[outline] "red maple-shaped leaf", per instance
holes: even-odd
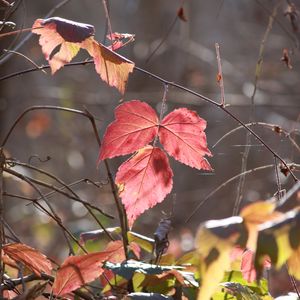
[[[101,79],[108,83],[109,85],[117,88],[122,93],[124,93],[127,80],[130,72],[132,72],[134,67],[134,63],[119,55],[103,45],[94,40],[93,36],[95,31],[93,26],[88,24],[79,23],[69,20],[56,17],[46,19],[37,19],[33,25],[32,30],[33,33],[40,35],[39,42],[46,59],[48,60],[52,73],[53,74],[67,63],[71,61],[77,54],[81,48],[86,49],[93,58],[95,64],[96,72],[100,75]],[[118,47],[122,47],[124,44],[118,44]]]
[[[139,150],[135,155],[134,155],[120,166],[116,175],[115,181],[119,188],[119,193],[125,207],[130,227],[132,227],[133,223],[138,216],[148,209],[163,201],[167,194],[171,191],[173,183],[173,173],[166,155],[161,149],[151,146],[147,146]]]
[[[107,127],[103,140],[99,156],[99,161],[121,155],[125,155],[133,152],[143,147],[151,142],[154,138],[158,131],[158,118],[154,110],[147,103],[136,100],[133,100],[120,105],[115,109],[115,116],[116,120]]]
[[[53,293],[57,295],[63,295],[71,292],[85,284],[92,281],[98,277],[103,273],[103,262],[110,259],[114,254],[119,251],[123,247],[119,243],[115,243],[109,247],[106,251],[76,256],[71,256],[66,259],[57,272],[53,286]]]
[[[162,121],[159,132],[159,136],[161,143],[169,155],[173,156],[177,160],[191,167],[198,168],[196,169],[213,170],[204,156],[213,156],[207,147],[206,135],[204,131],[206,127],[206,121],[199,117],[197,113],[186,108],[179,108],[168,114]]]
[[[14,243],[12,244],[8,244],[4,246],[3,247],[4,254],[5,254],[15,261],[23,263],[24,265],[30,269],[36,274],[40,277],[41,273],[45,273],[49,275],[51,274],[52,267],[51,263],[46,257],[46,256],[41,253],[37,250],[30,247],[24,244],[18,243]]]

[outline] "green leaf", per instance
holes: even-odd
[[[187,265],[187,266],[191,265],[198,266],[200,262],[199,263],[199,258],[195,250],[186,253],[182,256],[176,261],[176,265],[183,265],[181,266]]]
[[[154,265],[137,261],[131,260],[128,261],[123,263],[117,263],[115,264],[107,261],[103,267],[112,271],[116,274],[121,276],[129,280],[134,276],[132,275],[136,272],[139,273],[152,275],[157,274],[161,274],[162,272],[171,270],[176,269],[182,269],[182,267],[170,266],[164,266]]]
[[[155,243],[154,239],[152,239],[143,235],[137,233],[132,231],[129,231],[127,234],[129,243],[130,242],[133,242],[137,243],[140,247],[149,253],[152,253],[153,251],[154,243]]]
[[[300,279],[300,237],[299,233],[300,227],[300,211],[296,209],[286,213],[280,218],[274,221],[267,222],[261,225],[259,229],[256,254],[255,259],[255,267],[260,278],[263,268],[263,263],[266,256],[269,256],[272,264],[278,269],[286,262],[287,262],[290,274],[295,276],[298,279]]]
[[[130,293],[132,294],[128,294],[125,299],[134,299],[143,300],[143,299],[147,300],[151,299],[152,300],[159,300],[174,299],[170,296],[166,296],[161,294],[155,293]]]
[[[100,230],[95,230],[86,232],[82,232],[80,235],[80,241],[81,243],[85,243],[92,240],[93,241],[101,239],[106,234],[104,230],[102,229],[98,229]],[[121,228],[119,227],[109,227],[111,228],[106,228],[106,231],[112,234],[120,234],[121,232]]]
[[[212,296],[213,300],[222,300],[226,299],[228,300],[232,299],[237,300],[247,300],[251,299],[256,300],[260,299],[267,300],[271,300],[272,298],[268,291],[268,283],[266,279],[261,279],[258,283],[256,282],[249,283],[248,281],[243,278],[242,272],[236,271],[226,272],[222,283],[219,284],[219,288]]]

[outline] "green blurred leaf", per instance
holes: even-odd
[[[166,296],[161,294],[155,293],[130,293],[132,294],[128,294],[125,299],[134,299],[143,300],[143,299],[147,300],[151,299],[152,300],[159,300],[174,299],[170,296]]]
[[[137,233],[132,231],[129,231],[127,234],[129,243],[130,242],[134,242],[138,244],[141,248],[150,253],[154,252],[153,251],[154,243],[155,243],[154,239],[152,239],[143,235]]]
[[[286,213],[280,218],[274,221],[266,222],[259,227],[256,256],[255,257],[255,266],[259,278],[264,267],[263,263],[266,256],[270,257],[272,265],[279,269],[283,264],[287,262],[290,274],[295,276],[298,280],[300,277],[300,211],[296,209]]]
[[[192,265],[199,266],[199,258],[195,250],[191,251],[186,253],[182,256],[176,261],[176,265]]]
[[[98,229],[100,230],[95,230],[86,232],[82,232],[80,235],[80,243],[85,243],[88,241],[96,241],[100,239],[107,234],[105,232],[103,229]],[[119,227],[108,227],[110,228],[106,228],[106,231],[112,234],[120,234],[121,232],[121,228]]]
[[[236,297],[237,300],[260,300],[261,298],[254,292],[249,288],[238,283],[230,282],[225,282],[220,284],[221,286],[225,287],[228,292],[229,293]]]
[[[134,273],[132,280],[135,293],[136,292],[142,292],[144,288],[144,285],[143,287],[142,283],[144,280],[146,276],[145,274],[139,273]]]
[[[170,266],[162,266],[150,264],[132,260],[122,263],[117,263],[115,264],[107,261],[103,267],[112,271],[116,274],[121,276],[127,279],[131,279],[134,273],[136,272],[144,274],[160,274],[165,271],[176,269],[182,269],[182,267]]]

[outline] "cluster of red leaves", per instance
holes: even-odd
[[[119,167],[115,181],[119,188],[119,193],[126,210],[130,227],[138,216],[148,209],[163,201],[172,188],[173,183],[172,179],[173,175],[167,156],[163,150],[157,147],[148,144],[155,138],[158,137],[166,152],[177,160],[191,167],[210,171],[212,168],[204,156],[211,156],[211,152],[207,148],[206,136],[204,131],[206,127],[206,121],[199,117],[196,112],[183,108],[176,109],[163,118],[161,122],[153,108],[146,103],[137,100],[133,100],[118,106],[115,110],[115,114],[116,120],[108,126],[103,139],[103,143],[100,152],[98,162],[105,159],[121,155],[125,155],[137,151],[134,155]]]
[[[121,165],[116,176],[116,183],[119,187],[119,192],[126,210],[130,227],[138,216],[146,210],[163,201],[172,188],[172,181],[173,173],[169,165],[168,159],[164,151],[157,147],[148,145],[154,138],[158,137],[166,152],[182,163],[198,169],[211,170],[211,166],[203,156],[212,156],[207,147],[206,136],[204,132],[206,121],[200,118],[196,113],[185,108],[175,110],[169,114],[160,122],[154,110],[148,104],[134,100],[117,107],[115,111],[116,119],[107,129],[99,156],[99,160],[132,153],[138,151],[135,155]],[[76,56],[80,49],[84,49],[93,57],[96,70],[100,77],[110,85],[115,87],[123,94],[129,73],[133,71],[134,64],[130,61],[112,51],[124,46],[127,42],[134,39],[134,35],[114,33],[107,36],[113,43],[111,47],[106,47],[94,40],[93,36],[95,31],[92,25],[80,23],[56,17],[46,19],[37,19],[33,25],[32,32],[40,35],[39,41],[43,52],[50,65],[53,74]],[[185,19],[182,8],[178,13],[178,17]]]
[[[68,257],[61,265],[57,271],[53,285],[53,293],[56,295],[65,295],[79,288],[85,284],[90,282],[97,278],[102,274],[109,271],[102,268],[105,261],[109,261],[117,263],[120,263],[126,260],[122,241],[118,241],[110,242],[106,247],[104,251]],[[24,244],[18,243],[14,243],[3,246],[2,260],[11,267],[18,268],[17,262],[24,264],[29,269],[39,276],[43,273],[51,275],[53,269],[51,263],[47,257],[38,251]],[[140,249],[138,245],[132,242],[129,247],[138,259],[140,256]]]

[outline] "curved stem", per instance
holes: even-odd
[[[261,166],[253,169],[248,170],[242,173],[240,173],[232,177],[221,184],[215,189],[213,190],[202,200],[197,205],[193,210],[193,211],[185,221],[185,223],[188,223],[196,213],[203,204],[216,193],[223,188],[228,184],[238,179],[242,176],[248,175],[258,171],[270,168],[274,168],[274,164],[270,164],[270,165]],[[300,165],[299,164],[291,163],[289,164],[289,168],[295,168],[300,169]],[[299,183],[299,182],[300,181],[296,182]]]

